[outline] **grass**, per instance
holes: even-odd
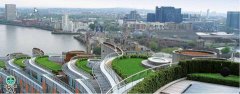
[[[141,61],[145,59],[139,58],[124,58],[122,59],[118,58],[114,60],[113,60],[112,64],[112,68],[116,71],[116,73],[123,78],[126,78],[136,73],[146,69],[146,68],[141,65]],[[134,81],[139,79],[140,78],[147,76],[149,71],[145,72],[140,75],[138,75],[131,78],[133,79],[129,79],[128,83],[129,82]]]
[[[174,47],[172,48],[165,48],[161,49],[161,52],[172,54],[174,50],[180,49],[178,47]]]
[[[62,66],[61,65],[55,62],[51,61],[49,61],[47,56],[44,57],[37,57],[35,61],[36,61],[37,65],[38,63],[39,65],[44,67],[50,70],[52,70],[52,72],[56,73],[63,70],[61,68]]]
[[[87,66],[87,60],[86,59],[84,60],[79,60],[76,62],[76,66],[80,69],[81,69],[90,74],[92,74],[92,69],[88,67]]]
[[[25,68],[27,66],[22,62],[27,59],[23,58],[21,59],[16,59],[14,60],[14,64],[15,64],[22,68]]]
[[[5,64],[3,60],[2,62],[0,59],[0,68],[5,68]]]
[[[195,80],[205,82],[219,84],[227,85],[232,86],[239,86],[240,82],[240,77],[236,75],[231,75],[224,77],[220,74],[218,73],[194,73],[192,74],[188,74],[188,79],[193,80]]]

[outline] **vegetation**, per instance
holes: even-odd
[[[5,68],[5,64],[3,60],[2,62],[0,59],[0,68]]]
[[[226,54],[230,52],[231,51],[230,47],[226,47],[224,48],[220,51],[224,54]]]
[[[79,59],[76,64],[76,66],[80,69],[81,69],[90,74],[92,74],[92,69],[87,66],[87,59]]]
[[[196,60],[180,61],[180,63],[178,65],[166,68],[167,69],[161,69],[150,76],[147,76],[143,81],[139,83],[131,90],[130,89],[130,93],[152,93],[154,92],[161,87],[172,81],[179,79],[179,78],[188,76],[188,79],[201,81],[215,83],[221,84],[234,86],[238,86],[239,84],[239,69],[240,63],[232,62],[228,61],[216,60],[206,60],[202,59],[200,60]],[[220,71],[227,66],[230,70],[231,71],[231,75],[230,75],[225,78],[219,74]],[[204,73],[202,74],[197,74],[197,77],[196,74],[193,75],[192,73]]]
[[[93,54],[97,55],[101,55],[101,47],[94,47],[93,50]]]
[[[129,77],[129,76],[141,71],[147,69],[141,65],[141,61],[147,58],[147,57],[142,56],[136,57],[138,56],[124,56],[119,58],[118,58],[114,60],[113,60],[112,64],[112,68],[114,69],[117,74],[123,78],[125,78]],[[133,81],[146,76],[148,74],[146,73],[142,73],[144,74],[140,76],[142,77],[132,77],[135,79],[132,79]]]
[[[60,68],[63,67],[59,64],[52,61],[50,61],[48,60],[48,56],[40,56],[42,57],[37,57],[35,61],[35,62],[41,66],[42,66],[50,70],[54,73],[56,74],[63,69]]]
[[[14,64],[15,64],[22,68],[25,68],[27,66],[24,64],[24,60],[26,60],[26,56],[25,59],[23,56],[22,58],[18,58],[14,60]]]
[[[239,76],[234,75],[230,75],[226,77],[224,77],[220,74],[214,73],[216,74],[208,73],[192,73],[194,74],[189,74],[187,75],[187,79],[191,80],[195,80],[205,82],[211,83],[220,84],[231,86],[234,86],[239,87],[240,83]]]
[[[178,50],[180,48],[176,47],[172,47],[174,48],[165,48],[161,49],[161,52],[172,54],[174,50]]]
[[[185,74],[198,73],[218,73],[225,67],[229,68],[231,72],[232,75],[239,75],[239,69],[240,63],[233,62],[220,60],[188,60],[186,61],[180,61],[179,64],[180,65],[183,67]]]
[[[146,77],[143,81],[139,83],[134,87],[133,88],[129,93],[152,93],[159,89],[161,87],[170,82],[180,78],[184,76],[182,70],[180,66],[171,66],[173,67],[169,67],[165,69],[161,69],[154,74]]]

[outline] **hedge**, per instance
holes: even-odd
[[[139,83],[131,89],[129,93],[152,93],[159,89],[161,87],[170,82],[178,79],[182,77],[186,77],[188,75],[186,74],[197,73],[219,73],[224,67],[228,67],[230,70],[232,75],[236,75],[239,76],[239,68],[240,64],[235,62],[226,61],[220,60],[206,60],[202,59],[200,60],[196,60],[180,61],[178,65],[166,68],[167,69],[161,69],[154,74],[150,76],[147,76],[143,81]],[[225,82],[227,83],[231,83],[231,85],[234,84],[234,85],[238,83],[234,82],[235,83],[230,82]],[[220,82],[220,79],[217,79],[217,82]],[[210,80],[214,80],[216,79],[212,79]],[[225,84],[228,85],[230,84]]]
[[[239,67],[240,63],[233,62],[220,60],[188,60],[186,61],[180,61],[179,64],[184,70],[182,70],[186,73],[184,74],[197,73],[219,73],[224,67],[228,67],[233,75],[239,75]]]
[[[219,74],[203,73],[192,73],[194,74],[189,74],[187,75],[187,79],[192,80],[194,80],[204,82],[219,84],[231,86],[239,87],[240,82],[239,80],[239,76],[234,75],[230,75],[226,77],[223,77],[223,76]]]
[[[132,90],[128,93],[152,93],[159,89],[161,87],[177,79],[181,78],[186,74],[183,74],[182,69],[179,65],[177,65],[163,69],[161,69],[154,74],[146,77],[143,81],[139,83],[131,89]]]

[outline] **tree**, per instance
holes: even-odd
[[[89,28],[94,31],[96,26],[95,24],[91,24],[90,23]]]
[[[224,54],[226,54],[230,52],[230,47],[226,47],[224,48],[220,51]]]
[[[158,46],[156,42],[155,41],[151,41],[150,44],[150,48],[155,51],[159,50],[158,49]]]
[[[93,54],[97,55],[101,55],[101,47],[94,47],[93,50]]]

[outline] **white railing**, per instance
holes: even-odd
[[[157,69],[164,68],[172,65],[170,64],[164,64],[159,66],[158,66],[144,70],[136,73],[132,75],[121,81],[116,85],[110,89],[107,93],[107,94],[114,93],[124,93],[126,92],[135,86],[135,85],[143,80],[144,76],[141,75],[147,75],[145,76],[150,75],[152,74],[154,70],[159,70]]]
[[[97,93],[93,87],[89,82],[87,79],[76,79],[76,81],[80,84],[79,88],[81,89],[79,90],[85,90],[80,92],[85,93],[91,94],[96,93]]]

